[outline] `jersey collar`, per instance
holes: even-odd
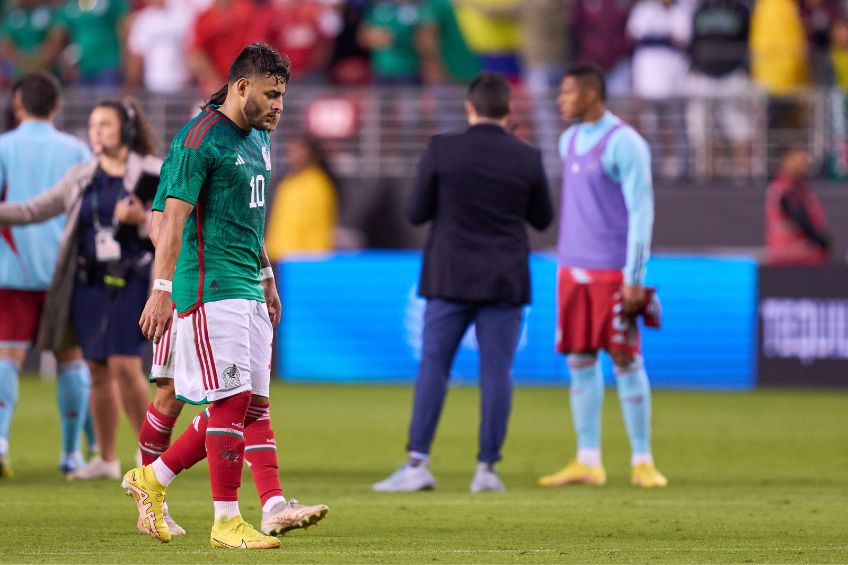
[[[220,106],[210,105],[211,110],[223,119],[224,122],[234,130],[244,137],[250,136],[251,130],[246,131],[241,128],[233,121],[226,115],[219,111]]]

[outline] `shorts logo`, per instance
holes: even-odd
[[[240,378],[240,374],[238,369],[234,363],[233,365],[225,369],[222,376],[223,378],[223,388],[228,389],[237,387],[241,385]]]

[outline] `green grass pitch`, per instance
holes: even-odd
[[[629,486],[629,454],[615,391],[606,391],[603,446],[609,481],[605,488],[575,487],[548,490],[535,486],[536,477],[562,467],[574,450],[565,389],[518,388],[501,470],[508,492],[473,495],[467,491],[475,461],[479,398],[477,388],[452,388],[434,448],[431,466],[438,482],[437,491],[404,495],[372,494],[368,487],[401,464],[411,396],[411,387],[273,385],[272,406],[285,493],[306,502],[326,502],[331,514],[317,527],[287,535],[280,550],[239,553],[210,549],[208,539],[212,507],[205,463],[179,477],[168,491],[172,514],[190,533],[166,546],[135,532],[135,507],[115,482],[65,483],[56,470],[59,446],[54,383],[25,378],[12,432],[12,458],[16,478],[0,482],[0,562],[39,563],[680,563],[848,563],[848,396],[847,392],[763,391],[748,393],[655,392],[654,449],[658,465],[672,482],[666,490],[646,491]],[[258,522],[259,506],[249,473],[245,473],[241,507],[247,521]],[[125,469],[131,461],[135,443],[124,424],[119,447]],[[198,409],[188,406],[176,429],[184,428]]]

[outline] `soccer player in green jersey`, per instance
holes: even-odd
[[[165,543],[172,537],[164,521],[162,506],[166,488],[177,474],[208,455],[215,515],[211,536],[213,548],[279,548],[279,539],[261,534],[243,520],[239,512],[237,490],[240,485],[245,446],[244,432],[258,421],[268,419],[272,326],[279,320],[280,305],[270,265],[263,248],[265,189],[271,170],[269,133],[279,121],[289,74],[288,61],[266,45],[253,44],[245,48],[232,63],[226,92],[217,92],[207,109],[187,124],[173,140],[161,181],[167,184],[167,196],[157,241],[154,288],[139,322],[144,334],[158,344],[171,324],[173,299],[178,315],[174,379],[177,398],[187,402],[212,404],[153,464],[130,470],[121,484],[133,494],[139,510],[139,522],[154,537]]]

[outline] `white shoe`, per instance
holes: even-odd
[[[502,492],[506,490],[503,483],[498,475],[491,466],[484,463],[478,463],[470,488],[472,493],[485,492]]]
[[[61,457],[59,468],[61,473],[66,476],[85,465],[85,461],[80,452],[75,452],[70,454],[66,454]]]
[[[416,466],[405,464],[386,479],[372,485],[372,490],[376,492],[411,492],[423,490],[431,490],[435,488],[436,484],[435,478],[429,471],[428,464],[423,462]]]
[[[119,480],[122,476],[120,464],[117,460],[110,462],[105,461],[98,456],[94,458],[85,465],[75,470],[67,475],[69,480],[115,479]]]
[[[301,504],[294,498],[276,505],[268,512],[263,512],[261,520],[261,532],[266,535],[277,536],[298,528],[307,528],[318,523],[327,515],[329,509],[327,505],[322,504],[310,506]]]

